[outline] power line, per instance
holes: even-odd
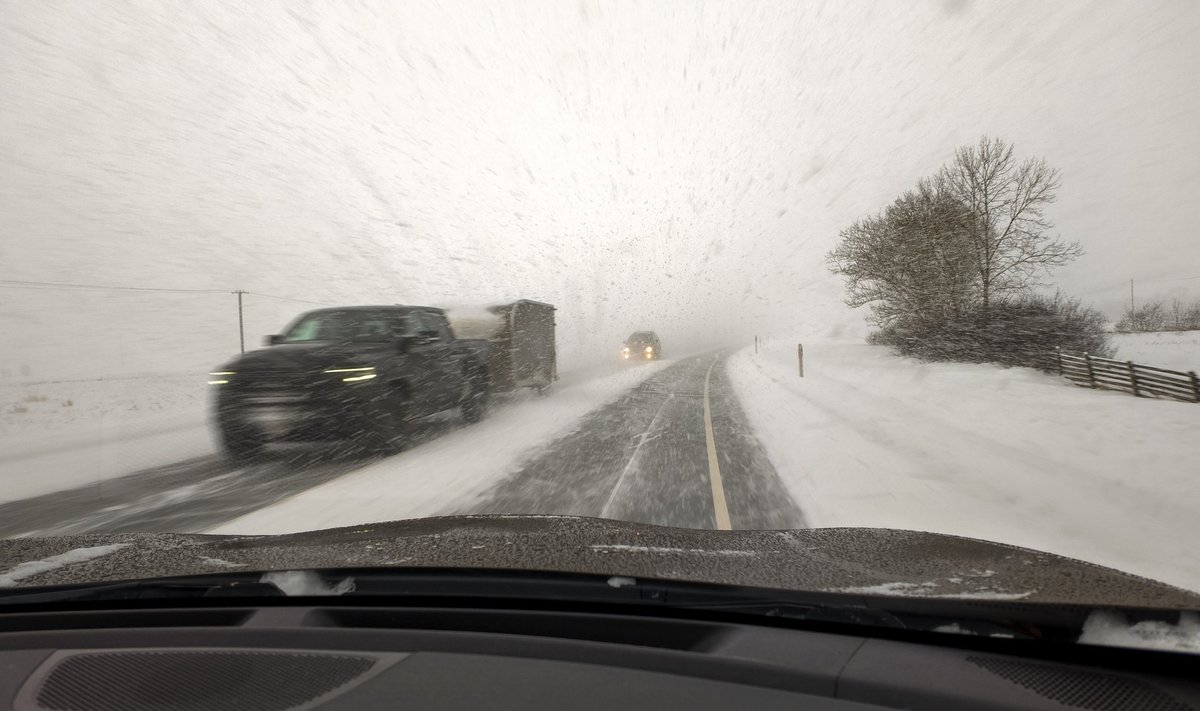
[[[39,290],[74,291],[87,290],[148,292],[159,293],[193,293],[216,294],[241,293],[265,298],[297,303],[317,305],[333,305],[326,302],[321,302],[250,291],[219,289],[201,289],[123,286],[20,280],[0,279],[0,288]]]
[[[0,287],[17,288],[59,290],[102,290],[156,292],[191,293],[229,293],[224,289],[195,289],[144,287],[103,285],[50,282],[0,279]]]
[[[1163,279],[1145,279],[1140,281],[1147,281],[1152,283],[1163,282],[1183,281],[1200,279],[1200,276],[1192,276],[1190,277],[1186,277]]]
[[[273,295],[258,292],[246,291],[245,294],[283,301],[290,302],[314,305],[334,306],[334,304],[327,302],[313,301]]]
[[[1124,289],[1129,282],[1123,280],[1120,282],[1114,282],[1104,286],[1092,288],[1078,293],[1082,295],[1088,295]],[[1190,277],[1183,277],[1160,279],[1136,279],[1137,284],[1152,284],[1196,280],[1200,280],[1200,276],[1192,276]]]

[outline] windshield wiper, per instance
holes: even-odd
[[[12,605],[29,605],[64,602],[235,597],[261,598],[285,596],[285,592],[272,582],[263,582],[261,572],[218,576],[200,576],[192,578],[169,578],[138,581],[111,582],[42,588],[31,591],[18,588],[0,591],[0,608]]]
[[[0,591],[0,610],[31,605],[134,600],[157,601],[219,598],[282,602],[283,597],[340,596],[336,604],[455,607],[520,605],[559,606],[613,605],[655,615],[654,609],[778,619],[800,622],[1029,639],[1075,641],[1091,608],[1026,604],[1019,610],[966,600],[880,597],[854,594],[722,586],[647,579],[519,571],[369,568],[262,572],[254,571],[135,581]]]

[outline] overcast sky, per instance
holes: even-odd
[[[589,339],[650,327],[698,341],[773,327],[795,331],[862,319],[840,308],[841,286],[823,263],[841,228],[887,203],[984,133],[1013,141],[1020,156],[1041,156],[1063,172],[1063,187],[1051,215],[1063,237],[1080,240],[1087,255],[1055,276],[1064,288],[1114,310],[1127,296],[1128,278],[1141,280],[1147,293],[1200,286],[1200,244],[1190,214],[1200,192],[1200,2],[1111,2],[796,2],[394,2],[64,2],[0,0],[0,258],[10,279],[251,290],[320,301],[443,302],[531,296],[559,303],[571,345],[586,351]],[[67,305],[39,292],[0,292],[0,318],[31,333],[44,327],[28,316]],[[142,308],[148,329],[170,328],[183,302],[117,301],[104,314]],[[274,330],[301,305],[277,301],[255,312],[257,332]],[[66,319],[59,327],[84,332],[87,324]]]

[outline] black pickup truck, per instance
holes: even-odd
[[[403,446],[408,425],[415,419],[459,407],[464,419],[472,423],[483,416],[490,390],[488,367],[490,344],[486,339],[457,339],[441,308],[397,305],[341,307],[317,310],[300,315],[282,334],[269,336],[267,348],[243,354],[209,375],[209,383],[215,390],[215,426],[225,453],[239,459],[257,455],[270,441],[349,440],[376,448],[397,449]]]

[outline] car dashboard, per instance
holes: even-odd
[[[0,708],[94,710],[156,708],[189,709],[483,709],[803,709],[837,711],[880,709],[1200,709],[1199,658],[1191,655],[898,630],[869,634],[860,626],[800,624],[787,620],[696,611],[644,611],[639,606],[497,603],[444,605],[436,599],[392,605],[376,600],[344,604],[344,600],[290,597],[247,604],[245,600],[127,601],[5,612],[0,619]]]

